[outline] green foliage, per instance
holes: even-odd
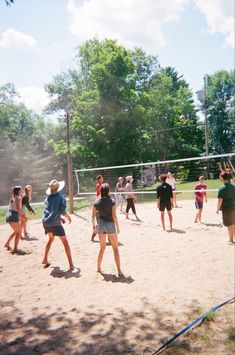
[[[193,104],[192,95],[187,84],[173,68],[160,69],[157,57],[146,55],[142,49],[138,48],[131,51],[119,45],[113,40],[107,39],[102,42],[95,38],[86,42],[78,48],[77,57],[77,69],[63,73],[55,77],[53,82],[47,85],[46,89],[51,96],[53,100],[48,109],[52,111],[67,110],[73,114],[71,138],[74,166],[79,167],[114,165],[159,159],[195,156],[200,154],[203,144],[202,132],[193,125],[197,124],[196,110]],[[59,158],[65,154],[65,147],[63,142],[58,139],[51,145]],[[178,119],[182,113],[187,117],[185,123],[180,123]],[[156,131],[174,128],[177,127],[176,131],[159,133]]]
[[[210,147],[211,151],[218,154],[230,152],[234,149],[235,141],[235,119],[234,121],[235,113],[235,72],[233,71],[229,72],[224,70],[221,70],[211,75],[208,75],[205,89],[206,91],[206,100],[204,104],[204,110],[206,107],[209,124],[210,142]]]
[[[0,205],[4,205],[8,203],[9,197],[11,193],[11,186],[20,185],[32,184],[34,192],[34,199],[41,200],[44,195],[45,185],[53,176],[61,176],[61,172],[59,168],[52,149],[48,144],[49,138],[52,134],[54,129],[52,125],[44,120],[33,112],[29,110],[22,104],[18,102],[19,95],[16,92],[13,84],[8,84],[0,87],[0,151],[1,155],[0,166],[1,173],[0,196]]]

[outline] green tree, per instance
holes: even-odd
[[[58,175],[57,161],[53,149],[48,145],[49,138],[53,133],[54,127],[32,111],[27,109],[22,103],[19,103],[19,96],[11,83],[0,87],[0,153],[1,157],[0,162],[1,177],[0,188],[0,204],[6,204],[11,186],[16,185],[32,184],[34,189],[34,198],[41,200],[43,195],[46,184],[53,176]]]
[[[233,151],[235,142],[235,119],[234,121],[235,113],[235,72],[233,71],[220,70],[211,75],[207,75],[205,88],[206,92],[206,99],[202,108],[207,110],[207,114],[209,125],[209,130],[210,148],[211,152],[219,154]]]

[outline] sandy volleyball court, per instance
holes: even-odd
[[[26,255],[13,255],[2,247],[10,232],[9,225],[0,225],[0,280],[1,284],[0,299],[0,354],[151,354],[165,340],[180,330],[194,319],[214,306],[234,296],[234,246],[229,245],[226,229],[221,226],[221,215],[216,214],[216,200],[211,199],[205,206],[203,217],[205,223],[201,225],[193,223],[195,212],[193,201],[180,201],[181,208],[173,209],[174,232],[162,231],[160,224],[160,215],[156,208],[156,204],[147,204],[137,205],[137,213],[143,222],[126,221],[125,216],[118,213],[121,232],[119,238],[121,261],[125,278],[118,278],[113,258],[111,245],[107,245],[103,263],[103,275],[96,274],[96,261],[99,244],[90,242],[91,230],[91,209],[80,211],[71,224],[65,226],[69,239],[76,268],[72,273],[68,271],[68,267],[62,244],[56,239],[51,249],[50,258],[51,266],[44,270],[41,264],[46,240],[40,220],[29,222],[30,241],[20,241],[20,248]],[[175,341],[165,354],[233,354],[234,340],[232,332],[234,325],[234,304],[229,304],[220,309],[213,318],[191,332]]]

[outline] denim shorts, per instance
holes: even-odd
[[[99,219],[98,224],[98,234],[115,234],[116,232],[116,230],[115,225],[113,221],[104,221],[103,219]]]
[[[13,210],[9,210],[7,213],[6,218],[6,222],[8,223],[12,223],[19,222],[19,214],[18,212]]]

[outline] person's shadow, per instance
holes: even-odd
[[[220,223],[208,223],[202,222],[200,223],[206,226],[213,227],[222,227],[222,224]]]
[[[121,283],[125,283],[130,284],[134,282],[135,280],[130,276],[127,277],[123,275],[124,276],[117,276],[114,274],[109,274],[101,272],[100,274],[103,276],[104,280],[104,281],[108,282],[117,283],[117,282]]]
[[[11,254],[14,255],[18,255],[22,256],[31,254],[32,252],[27,251],[27,252],[20,249],[16,250],[18,251],[13,251],[12,249]]]
[[[52,276],[56,278],[66,278],[64,279],[73,278],[71,277],[77,278],[81,277],[81,273],[80,275],[81,270],[78,268],[74,268],[74,270],[69,270],[65,271],[60,269],[60,267],[53,267],[53,269],[50,274]]]
[[[170,233],[185,234],[186,232],[184,230],[178,229],[173,228],[173,229],[166,231],[169,233]]]
[[[40,240],[38,238],[34,237],[21,237],[21,240],[30,241]]]

